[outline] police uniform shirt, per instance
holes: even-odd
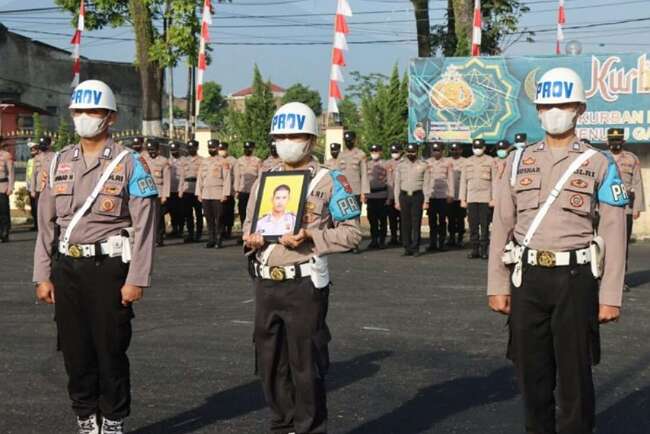
[[[286,266],[306,262],[314,256],[324,256],[329,254],[346,252],[358,246],[361,239],[361,233],[358,220],[359,212],[357,201],[350,186],[345,177],[339,171],[331,171],[321,178],[306,199],[305,210],[301,226],[311,232],[312,238],[304,242],[295,249],[291,249],[277,243],[268,258],[267,265],[272,266]],[[247,210],[247,216],[243,226],[243,233],[247,235],[251,233],[252,217],[255,212],[255,207],[259,183],[259,179],[253,186]],[[322,166],[313,160],[301,170],[310,170],[314,177]],[[259,262],[262,252],[257,251],[256,256]]]
[[[345,149],[341,151],[338,157],[338,169],[344,174],[351,186],[355,195],[366,194],[370,192],[370,189],[367,176],[367,158],[364,152],[358,148],[353,148],[351,149]]]
[[[237,158],[233,157],[232,155],[229,155],[225,157],[228,161],[232,172],[231,175],[231,192],[237,191],[235,189],[236,178],[235,177],[235,170],[237,163]]]
[[[181,195],[185,193],[195,194],[198,175],[200,167],[204,158],[197,155],[193,156],[186,156],[181,159],[180,190]]]
[[[644,190],[641,172],[640,161],[636,155],[628,151],[623,150],[617,154],[613,154],[622,179],[628,192],[634,193],[634,201],[626,207],[626,213],[631,214],[634,212],[642,212],[646,209],[644,194]]]
[[[34,158],[34,166],[31,183],[32,193],[40,193],[48,182],[50,163],[55,154],[51,151],[41,151]]]
[[[453,195],[452,188],[453,190],[453,171],[452,166],[447,159],[441,158],[437,160],[435,158],[426,159],[427,166],[424,183],[424,193],[426,199],[432,198],[435,199],[445,199]]]
[[[289,233],[291,233],[295,225],[296,219],[295,214],[286,211],[278,220],[270,213],[264,216],[257,222],[255,231],[267,236],[280,236]]]
[[[262,167],[262,162],[258,157],[250,155],[252,156],[243,156],[237,159],[234,172],[235,182],[235,191],[239,192],[250,193],[253,184],[260,174]]]
[[[133,251],[126,283],[142,287],[149,286],[152,267],[157,209],[157,203],[153,200],[157,195],[156,186],[142,157],[130,151],[114,169],[89,211],[81,219],[71,234],[70,244],[91,244],[103,241],[112,236],[119,235],[124,228],[133,227],[135,231]],[[55,224],[60,227],[60,233],[64,234],[75,213],[84,203],[95,187],[104,170],[125,148],[109,139],[102,152],[88,168],[83,157],[81,145],[70,145],[61,152],[51,185],[47,181],[39,199],[38,226],[39,230],[35,248],[33,282],[50,281],[51,265],[51,255]]]
[[[265,159],[262,164],[261,168],[261,172],[265,172],[270,170],[279,165],[283,163],[279,157],[274,157],[271,155]]]
[[[452,168],[453,182],[450,189],[451,195],[456,201],[460,200],[460,183],[462,171],[466,158],[461,156],[457,158],[451,157],[447,157],[447,161],[448,161]]]
[[[593,223],[597,208],[600,217],[597,232],[605,241],[605,264],[600,286],[599,300],[602,305],[621,306],[625,264],[626,230],[624,205],[628,202],[614,162],[599,151],[572,174],[529,243],[531,250],[569,251],[588,247],[594,236]],[[526,148],[521,157],[514,185],[511,186],[510,174],[512,169],[513,155],[508,157],[505,171],[497,182],[495,207],[488,268],[488,295],[510,294],[510,272],[500,259],[511,234],[517,243],[521,243],[536,214],[557,182],[574,160],[591,147],[577,141],[567,149],[552,152],[546,144],[542,142]],[[610,175],[612,181],[605,181]]]
[[[226,200],[232,193],[232,167],[228,159],[217,155],[206,158],[201,165],[196,185],[196,194],[199,200]]]
[[[148,152],[142,153],[142,154],[142,155],[150,170],[153,178],[155,182],[161,199],[165,199],[169,198],[171,189],[171,172],[169,160],[165,157],[158,155],[154,158],[151,157]]]
[[[403,158],[398,165],[396,171],[394,189],[394,198],[398,199],[402,190],[408,194],[418,191],[423,191],[424,187],[424,179],[427,168],[427,163],[420,159],[418,159],[413,162],[407,158]]]
[[[338,158],[331,158],[325,161],[325,166],[331,170],[341,170],[340,163],[341,160],[337,157]]]
[[[460,200],[469,203],[490,203],[493,199],[493,188],[497,178],[496,167],[494,163],[493,158],[484,154],[481,156],[472,156],[466,159],[461,172],[459,196]]]
[[[169,158],[170,172],[170,193],[178,193],[180,188],[180,180],[181,174],[182,158],[176,158],[172,156]]]
[[[4,150],[0,150],[0,194],[8,194],[9,191],[13,191],[14,188],[15,176],[14,164],[13,159],[10,153]]]
[[[387,174],[387,183],[389,187],[390,192],[390,200],[394,200],[394,194],[395,176],[397,167],[402,158],[396,160],[392,158],[385,161],[384,167],[386,168]]]
[[[393,196],[388,185],[388,173],[386,167],[387,161],[379,159],[375,160],[370,159],[367,164],[368,168],[368,180],[370,189],[370,193],[366,194],[366,199],[386,199]]]

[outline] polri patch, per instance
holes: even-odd
[[[531,165],[535,164],[536,160],[532,157],[528,157],[521,163],[524,165]]]
[[[575,194],[571,196],[570,201],[570,205],[575,208],[581,208],[584,204],[584,199],[582,195],[578,194]]]

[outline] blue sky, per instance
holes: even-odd
[[[207,79],[222,83],[226,95],[251,84],[253,64],[257,63],[265,77],[284,87],[301,82],[321,92],[325,101],[330,64],[331,45],[297,46],[235,46],[219,45],[224,42],[331,42],[333,37],[333,16],[308,16],[284,18],[267,18],[272,15],[334,13],[337,0],[233,0],[233,4],[216,4],[212,32],[213,46],[213,62],[207,71]],[[371,41],[415,38],[415,24],[411,4],[409,0],[348,0],[356,16],[349,18],[350,32],[349,41]],[[650,20],[633,23],[565,31],[567,40],[578,39],[583,43],[585,52],[628,52],[647,51],[650,47],[647,36],[650,31]],[[588,26],[605,22],[650,17],[649,0],[566,0],[567,26],[580,25]],[[376,72],[389,73],[394,63],[398,63],[403,72],[410,59],[418,54],[415,42],[401,43],[380,43],[369,45],[351,45],[347,57],[347,70],[358,70],[364,73]],[[69,40],[73,31],[67,13],[35,12],[32,15],[0,15],[0,22],[19,33],[65,49],[70,49]],[[91,58],[130,62],[134,57],[134,43],[130,41],[105,41],[86,38],[82,44],[82,55]],[[521,21],[522,28],[537,30],[555,28],[557,0],[523,0],[531,9]],[[538,33],[535,43],[516,42],[505,51],[508,56],[522,55],[553,54],[555,31]],[[0,11],[6,10],[55,6],[53,0],[0,0]],[[86,36],[129,38],[133,36],[130,27],[87,32]],[[447,0],[430,0],[431,24],[442,23]],[[186,67],[182,65],[175,72],[175,94],[180,97],[186,93]],[[39,31],[63,33],[67,36],[38,34]],[[242,15],[266,16],[266,18],[236,18]]]

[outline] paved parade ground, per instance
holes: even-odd
[[[507,337],[504,317],[488,312],[485,295],[486,261],[465,259],[466,250],[403,258],[401,248],[335,256],[331,261],[334,284],[330,298],[329,324],[333,335],[331,350],[332,363],[329,378],[330,433],[365,434],[390,433],[448,433],[507,434],[524,432],[520,398],[513,377],[513,369],[504,356]],[[252,338],[253,294],[240,248],[229,242],[224,250],[206,250],[202,244],[183,245],[173,239],[158,250],[152,288],[145,291],[145,299],[137,305],[130,356],[132,369],[133,413],[127,422],[128,431],[140,434],[171,433],[264,433],[268,414],[254,372]],[[0,373],[0,433],[73,433],[76,424],[67,399],[62,359],[57,351],[52,307],[35,304],[31,279],[34,232],[13,233],[12,243],[0,245]],[[638,243],[632,247],[629,280],[636,286],[625,298],[621,322],[602,328],[603,362],[595,369],[598,403],[598,434],[650,434],[650,244]]]

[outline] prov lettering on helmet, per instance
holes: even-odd
[[[571,98],[574,90],[574,83],[565,81],[548,81],[544,82],[539,82],[537,86],[537,98]]]
[[[272,122],[272,130],[290,129],[295,130],[303,130],[305,123],[306,117],[307,116],[293,113],[283,113],[274,116]]]
[[[78,89],[73,92],[71,99],[72,103],[77,104],[91,104],[98,105],[101,101],[102,96],[103,92],[91,89]]]

